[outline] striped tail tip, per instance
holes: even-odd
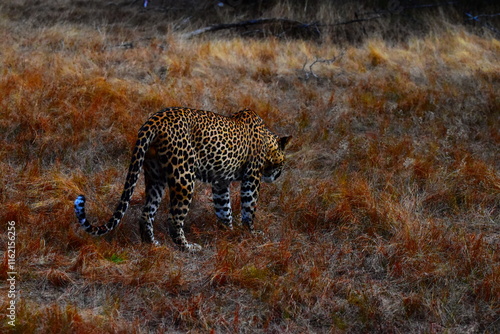
[[[82,227],[87,228],[89,224],[86,222],[85,205],[86,200],[84,196],[80,195],[75,199],[74,204],[74,208],[76,216],[79,222],[82,226]]]

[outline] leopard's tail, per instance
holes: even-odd
[[[155,139],[159,130],[154,124],[154,122],[148,121],[143,125],[139,131],[137,140],[129,168],[121,198],[117,206],[113,215],[108,222],[99,226],[95,226],[90,224],[86,217],[85,210],[85,204],[86,200],[83,195],[79,195],[74,202],[74,209],[78,221],[85,231],[93,235],[99,236],[107,233],[111,231],[119,224],[125,213],[128,207],[140,173],[144,162],[145,155],[150,145]]]

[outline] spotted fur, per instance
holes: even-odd
[[[202,247],[186,240],[183,229],[184,222],[192,199],[195,179],[210,183],[212,187],[215,212],[219,220],[230,229],[233,225],[229,188],[231,181],[241,181],[241,209],[242,223],[254,232],[254,217],[261,180],[272,183],[281,173],[284,162],[284,150],[291,137],[278,137],[266,128],[261,118],[253,111],[246,109],[227,117],[208,111],[185,108],[168,108],[156,113],[149,118],[139,131],[121,198],[111,219],[105,224],[98,226],[91,225],[85,217],[85,196],[79,195],[74,203],[76,216],[83,229],[93,235],[102,235],[114,229],[120,222],[128,207],[141,170],[144,167],[146,194],[146,201],[140,220],[140,232],[143,242],[158,244],[153,235],[153,222],[161,201],[168,188],[170,203],[170,210],[168,216],[169,231],[172,238],[183,250],[197,250]]]

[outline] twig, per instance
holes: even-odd
[[[329,59],[322,59],[318,57],[308,66],[310,71],[306,71],[307,59],[306,60],[302,68],[302,70],[305,74],[305,75],[304,79],[307,80],[312,76],[317,79],[320,77],[313,72],[313,66],[318,63],[332,64],[333,63],[341,59],[345,53],[345,51],[342,51],[341,54]]]

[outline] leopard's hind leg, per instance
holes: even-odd
[[[146,200],[141,217],[139,222],[141,238],[143,242],[150,243],[157,245],[159,244],[157,240],[155,240],[153,230],[153,224],[157,211],[164,196],[167,183],[167,179],[166,172],[162,168],[156,156],[151,157],[146,157],[144,164],[145,185],[146,187],[145,192]]]
[[[168,225],[170,234],[173,240],[182,250],[193,251],[197,251],[201,249],[200,245],[193,243],[189,243],[186,238],[184,232],[184,221],[188,213],[190,204],[192,200],[194,188],[194,173],[186,173],[178,180],[171,179],[169,182],[170,194],[170,210],[168,218]]]
[[[164,166],[167,172],[169,190],[170,208],[168,219],[168,225],[170,234],[173,240],[182,250],[193,251],[197,251],[201,249],[200,245],[188,242],[184,234],[184,221],[188,213],[191,202],[193,197],[195,180],[195,173],[194,168],[196,155],[189,145],[185,150],[180,150],[178,155],[170,157]],[[160,156],[160,161],[163,159]]]

